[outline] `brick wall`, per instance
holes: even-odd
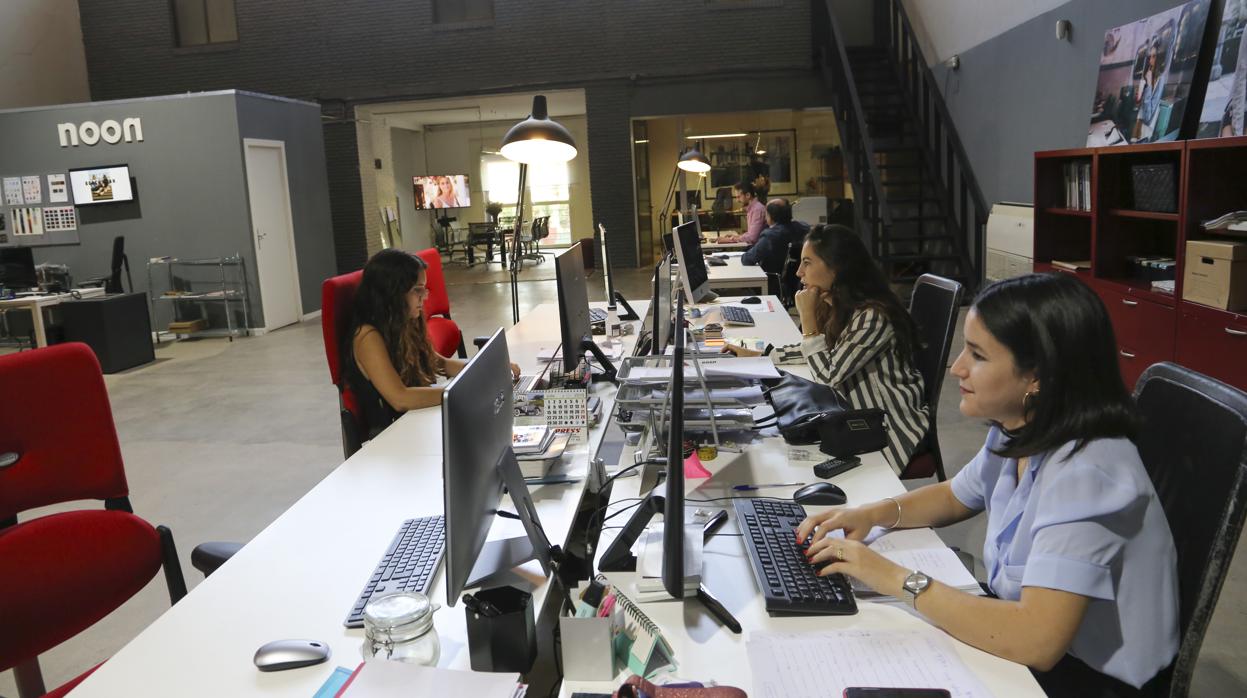
[[[100,100],[232,88],[320,101],[336,115],[362,103],[555,88],[585,88],[587,101],[594,221],[606,222],[619,265],[635,264],[635,242],[619,236],[634,229],[629,121],[633,116],[754,108],[756,102],[776,103],[774,77],[802,80],[812,75],[809,0],[760,0],[755,7],[720,7],[707,0],[496,0],[493,25],[469,28],[432,25],[432,0],[236,0],[239,41],[234,44],[178,49],[168,0],[78,0],[93,100]],[[353,128],[327,125],[325,132],[339,267],[348,270],[363,250],[363,214],[356,152]],[[700,104],[696,84],[706,80],[730,82],[730,99]],[[795,90],[780,106],[798,107],[822,100]],[[635,92],[647,86],[668,97],[639,106]]]

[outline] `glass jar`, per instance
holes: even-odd
[[[364,659],[380,658],[434,667],[440,659],[440,641],[434,626],[433,615],[440,607],[423,594],[412,592],[390,594],[371,600],[364,609],[365,641],[361,650]]]

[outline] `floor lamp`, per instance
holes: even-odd
[[[669,219],[668,215],[672,199],[675,194],[677,180],[682,171],[702,175],[710,171],[711,167],[707,159],[696,148],[690,148],[679,157],[676,164],[676,168],[673,173],[661,211],[660,229],[665,230]],[[684,206],[680,206],[681,221],[683,221]]]
[[[513,318],[513,322],[518,323],[520,318],[518,295],[518,275],[522,259],[520,252],[520,237],[523,226],[523,210],[528,166],[533,164],[567,162],[576,156],[578,152],[573,137],[564,126],[549,118],[546,97],[539,94],[533,98],[532,112],[528,117],[511,128],[503,138],[500,150],[503,156],[519,164],[519,187],[517,196],[515,225],[509,262]]]

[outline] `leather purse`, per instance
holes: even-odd
[[[885,411],[879,408],[857,409],[843,396],[830,386],[805,379],[781,370],[781,378],[762,381],[764,386],[764,395],[774,410],[778,429],[785,441],[791,444],[808,444],[819,443],[821,452],[837,457],[843,457],[880,450],[887,446]]]

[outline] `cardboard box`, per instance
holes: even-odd
[[[1183,287],[1183,299],[1231,311],[1247,310],[1247,243],[1227,241],[1193,240],[1187,242]]]

